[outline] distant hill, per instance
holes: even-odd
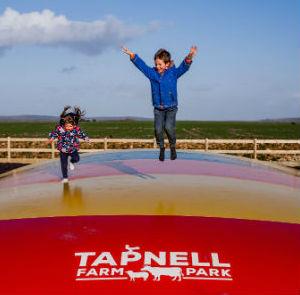
[[[136,121],[150,121],[154,119],[150,118],[139,117],[127,116],[117,116],[111,117],[102,116],[98,117],[90,117],[86,119],[92,121],[92,120],[101,121],[121,121],[125,120]]]
[[[300,117],[296,117],[298,118],[282,118],[270,119],[266,119],[260,121],[267,122],[300,122]]]
[[[59,117],[55,116],[51,116],[37,115],[17,115],[15,116],[0,116],[0,121],[5,122],[43,122],[47,121],[48,122],[57,121]]]
[[[60,119],[59,118],[58,116],[35,115],[18,115],[14,116],[0,116],[0,121],[3,122],[56,122]],[[149,121],[153,119],[149,118],[138,117],[124,116],[119,116],[113,117],[103,116],[100,116],[96,117],[89,117],[85,119],[88,121],[95,121],[93,120],[100,121],[121,121],[125,120],[136,121]]]
[[[60,119],[59,118],[58,116],[36,115],[17,115],[15,116],[0,116],[0,122],[56,122]],[[87,117],[86,120],[89,121],[127,121],[149,121],[154,120],[151,118],[138,117],[130,116],[111,116],[113,117],[105,116],[96,116],[94,117]],[[298,118],[282,118],[268,119],[258,120],[256,121],[263,122],[296,122],[296,123],[300,122],[300,117],[296,117]],[[244,120],[237,120],[241,122]],[[194,120],[192,121],[196,121],[198,120]],[[255,122],[255,120],[252,121]]]

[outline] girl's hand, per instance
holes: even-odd
[[[130,56],[131,59],[135,57],[134,56],[135,54],[127,48],[123,46],[122,49],[123,53],[124,53]]]

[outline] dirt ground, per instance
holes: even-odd
[[[14,169],[27,165],[28,164],[14,163],[0,163],[0,174]]]

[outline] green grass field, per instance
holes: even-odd
[[[218,138],[223,139],[227,138],[232,139],[251,138],[266,139],[300,139],[300,124],[272,122],[213,122],[191,121],[177,121],[177,139],[198,139],[205,138],[216,139]],[[105,137],[118,138],[154,138],[153,121],[127,121],[116,121],[82,122],[80,127],[92,138],[101,138]],[[0,137],[47,137],[49,132],[55,127],[55,123],[51,122],[0,122]]]

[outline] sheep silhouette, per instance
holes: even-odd
[[[149,275],[149,273],[145,271],[141,272],[126,271],[126,272],[128,275],[130,279],[130,281],[135,281],[136,278],[142,278],[145,282],[148,279]]]

